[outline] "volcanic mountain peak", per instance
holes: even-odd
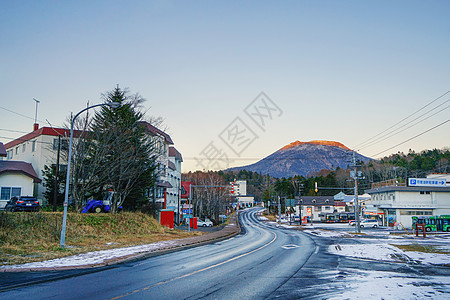
[[[285,150],[302,145],[306,144],[323,145],[329,146],[333,146],[345,149],[346,150],[351,150],[340,142],[333,141],[317,140],[312,140],[314,141],[304,142],[296,141],[289,144],[280,149],[281,150]]]

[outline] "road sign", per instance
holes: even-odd
[[[408,178],[408,186],[427,187],[446,187],[447,185],[446,179],[442,179],[422,178]]]
[[[285,206],[287,207],[291,207],[295,206],[295,199],[285,199]]]

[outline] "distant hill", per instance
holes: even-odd
[[[333,170],[337,167],[343,168],[347,168],[351,154],[351,150],[341,143],[333,141],[327,141],[313,140],[315,141],[305,142],[296,141],[287,145],[270,155],[254,164],[228,169],[231,170],[245,170],[270,175],[277,178],[286,177],[291,177],[298,175],[307,176],[325,169]],[[364,162],[370,161],[371,159],[357,153],[357,159]]]

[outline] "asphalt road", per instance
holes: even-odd
[[[240,219],[245,232],[238,236],[224,241],[126,264],[88,274],[72,274],[70,278],[60,279],[13,289],[0,293],[0,299],[152,299],[242,299],[269,298],[298,272],[316,250],[315,244],[311,238],[297,231],[285,230],[267,226],[256,219],[256,209],[241,212]],[[23,279],[27,281],[27,273]]]
[[[306,298],[319,299],[367,299],[367,297],[342,296],[365,283],[371,283],[367,289],[372,290],[375,296],[368,298],[377,299],[399,299],[399,292],[402,299],[419,299],[424,297],[416,295],[423,289],[432,289],[431,292],[420,295],[437,299],[447,299],[449,287],[433,280],[450,276],[449,268],[414,264],[402,264],[344,257],[330,254],[327,250],[330,245],[345,243],[368,243],[362,239],[351,239],[339,237],[330,237],[326,238],[309,235],[297,230],[278,228],[256,220],[256,212],[260,209],[257,208],[240,212],[240,221],[245,233],[224,241],[133,262],[92,270],[78,270],[54,272],[6,273],[0,274],[0,299],[178,299],[302,299]],[[394,283],[398,284],[390,289],[385,287]],[[408,286],[404,286],[405,279],[409,282]],[[17,286],[22,282],[24,286]]]

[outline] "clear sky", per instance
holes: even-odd
[[[38,118],[42,127],[47,118],[54,126],[60,126],[71,112],[77,112],[84,108],[88,100],[93,104],[100,102],[100,94],[114,88],[118,84],[142,95],[149,115],[163,117],[169,134],[184,157],[183,171],[202,169],[195,159],[214,152],[211,144],[234,161],[233,166],[248,164],[266,156],[293,141],[334,140],[352,147],[379,133],[450,90],[450,1],[440,1],[164,1],[0,1],[0,141],[5,143],[31,130],[35,111],[34,97],[40,101]],[[440,105],[428,119],[390,138],[365,148],[360,153],[371,157],[449,119],[448,94],[416,115]],[[413,140],[376,156],[380,157],[395,152],[450,147],[450,122]],[[256,106],[252,101],[263,91],[277,108],[261,128],[244,112]],[[231,143],[227,129],[245,128],[250,135],[232,142],[241,148],[232,150],[225,142]],[[12,113],[7,110],[22,114],[29,118]]]

